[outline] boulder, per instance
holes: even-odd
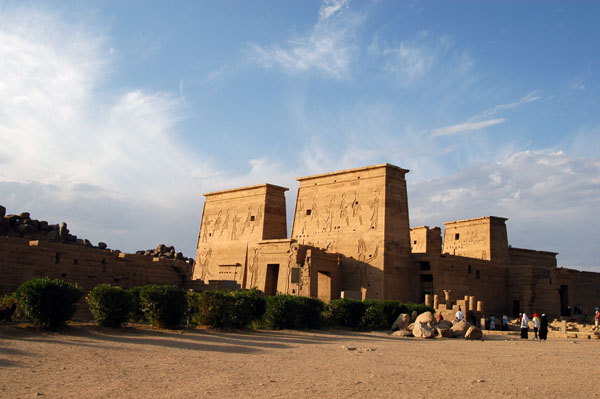
[[[103,242],[99,242],[98,244],[98,248],[101,249],[105,249],[107,248],[107,244]]]
[[[19,215],[19,216],[21,219],[26,220],[30,219],[30,213],[28,212],[24,212]]]
[[[436,324],[435,319],[432,313],[433,312],[426,312],[422,313],[415,318],[415,323],[420,322],[426,324],[430,327],[434,327],[432,326]]]
[[[60,224],[59,231],[59,237],[64,240],[68,239],[69,231],[65,222],[63,222]]]
[[[407,330],[402,330],[402,329],[392,333],[391,335],[399,337],[412,337],[413,335],[411,331]]]
[[[0,205],[0,218],[4,217],[6,214],[6,208],[4,206]]]
[[[410,316],[405,313],[401,313],[393,324],[391,328],[392,331],[401,330],[406,330],[408,326],[410,323]]]
[[[435,326],[438,335],[437,336],[441,338],[453,338],[454,336],[452,330],[448,327],[444,325],[439,325],[439,324]]]
[[[413,322],[414,323],[418,315],[419,314],[415,311],[414,310],[411,314],[411,322]]]
[[[418,338],[433,338],[435,334],[435,330],[431,328],[426,324],[421,322],[416,322],[413,324],[412,333],[413,335]]]
[[[482,336],[482,331],[478,328],[474,326],[470,326],[464,335],[465,339],[472,340],[482,340],[483,334]]]
[[[452,332],[454,337],[464,337],[465,334],[471,325],[467,322],[463,320],[463,321],[455,323],[454,324],[451,328],[450,328]]]

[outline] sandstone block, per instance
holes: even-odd
[[[413,322],[414,323],[418,315],[419,314],[415,311],[414,310],[411,314],[411,322]]]
[[[4,206],[0,205],[0,218],[4,217],[6,214],[6,208]]]
[[[437,332],[439,338],[453,338],[454,336],[452,331],[449,327],[445,326],[436,325],[435,328]]]
[[[435,330],[429,327],[427,324],[419,322],[415,322],[413,325],[412,333],[415,337],[420,338],[433,338],[435,334]]]
[[[454,325],[453,324],[451,321],[447,320],[440,320],[436,325],[436,327],[440,327],[449,329],[450,328]]]
[[[463,320],[464,321],[454,323],[451,329],[452,332],[454,337],[464,337],[464,336],[471,325],[471,324]]]
[[[398,330],[406,330],[410,323],[410,316],[405,313],[401,313],[393,324],[391,328],[393,331]]]
[[[394,332],[390,335],[401,337],[411,337],[413,336],[412,331],[406,330],[399,330]]]
[[[464,335],[465,339],[472,340],[481,340],[483,336],[482,331],[478,328],[474,326],[470,326]]]
[[[415,323],[420,322],[426,324],[430,327],[432,327],[435,323],[435,319],[432,313],[428,311],[421,314],[416,317],[415,322]]]

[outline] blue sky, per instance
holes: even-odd
[[[598,47],[600,3],[591,1],[183,1],[179,2],[115,1],[33,2],[0,0],[0,202],[11,214],[30,210],[32,217],[53,222],[67,221],[73,233],[127,251],[154,247],[160,243],[173,244],[187,256],[194,256],[204,192],[266,182],[288,186],[288,214],[292,213],[297,187],[296,177],[386,162],[412,170],[407,176],[411,225],[443,226],[445,221],[488,215],[506,216],[510,245],[559,252],[559,265],[599,271],[600,179],[600,52]]]

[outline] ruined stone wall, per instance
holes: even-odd
[[[189,276],[191,265],[185,261],[131,254],[119,253],[114,251],[90,248],[81,246],[11,237],[0,237],[0,295],[12,293],[24,282],[36,277],[45,277],[56,278],[78,284],[86,293],[94,287],[103,283],[120,286],[125,289],[148,284],[173,284],[181,287]],[[87,306],[83,303],[77,318],[88,318]]]
[[[328,252],[344,254],[341,261],[342,290],[359,291],[367,298],[393,298],[400,294],[406,294],[406,290],[401,290],[401,280],[400,275],[410,268],[410,244],[406,190],[404,175],[407,171],[390,165],[386,164],[300,178],[292,234],[292,238],[303,244],[323,249]],[[411,285],[409,276],[403,276],[407,287]]]
[[[210,280],[230,280],[235,281],[242,287],[246,289],[248,261],[255,256],[255,252],[260,250],[258,243],[265,239],[285,239],[287,234],[286,227],[285,198],[284,193],[287,189],[282,187],[266,184],[205,194],[206,198],[197,245],[196,264],[193,278],[202,280],[206,282]]]
[[[443,248],[443,252],[447,254],[493,261],[507,265],[509,264],[508,243],[505,221],[508,219],[489,216],[486,217],[455,221],[445,223],[445,228]]]
[[[452,290],[454,299],[463,299],[464,295],[474,296],[484,302],[484,313],[489,314],[500,314],[507,311],[507,288],[508,281],[507,268],[502,265],[498,265],[492,262],[471,258],[447,255],[430,256],[423,254],[415,254],[414,257],[417,268],[423,262],[429,262],[430,270],[419,270],[419,276],[432,275],[433,290],[432,294],[437,294],[440,298],[444,298],[444,290]],[[419,298],[420,303],[425,298]]]
[[[521,265],[540,267],[551,268],[557,267],[556,253],[550,252],[510,247],[509,250],[510,260],[510,264],[514,266]]]

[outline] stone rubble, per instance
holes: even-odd
[[[483,332],[477,327],[472,325],[464,320],[459,322],[455,321],[442,320],[437,322],[435,316],[432,312],[425,312],[417,315],[415,311],[410,317],[408,314],[400,314],[392,326],[391,330],[393,331],[391,335],[399,337],[434,338],[462,338],[470,340],[483,340]],[[414,322],[410,322],[414,317]]]

